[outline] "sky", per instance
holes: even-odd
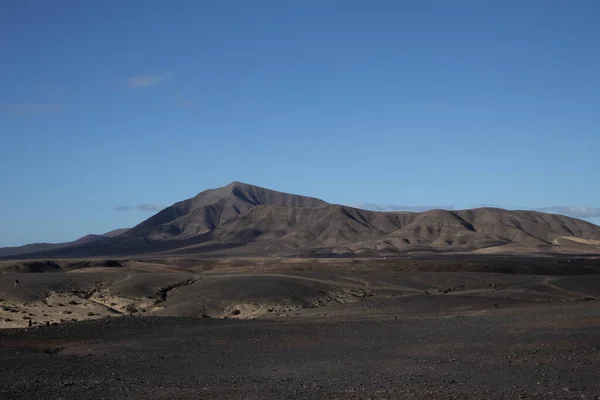
[[[0,0],[0,246],[75,240],[83,235],[134,226],[165,206],[238,180],[281,191],[318,197],[333,203],[361,205],[374,209],[470,208],[485,205],[508,208],[536,209],[573,215],[600,225],[600,23],[600,3],[596,0],[439,0],[171,1]]]

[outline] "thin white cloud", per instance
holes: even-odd
[[[62,96],[66,94],[67,90],[66,86],[60,84],[54,83],[47,83],[41,85],[41,90],[45,93],[52,96]]]
[[[120,205],[113,208],[114,211],[128,211],[136,209],[141,211],[150,212],[157,212],[167,207],[157,204],[140,204],[134,207],[127,205]]]
[[[167,72],[160,74],[152,74],[140,75],[132,77],[124,81],[123,85],[128,88],[146,88],[150,87],[155,86],[171,78],[172,74],[171,72]]]
[[[570,216],[578,218],[587,218],[600,217],[600,207],[589,207],[567,206],[553,206],[551,207],[538,208],[537,210],[544,212],[551,213],[561,214]]]
[[[61,104],[45,103],[21,103],[19,104],[0,104],[0,111],[9,113],[18,114],[34,114],[56,112],[60,111],[65,107]]]
[[[538,211],[548,213],[560,214],[577,218],[600,218],[600,207],[563,206],[555,206],[535,208],[527,207],[509,207],[491,204],[476,204],[469,208],[476,208],[485,207],[511,209]],[[411,211],[420,212],[435,209],[455,210],[455,205],[427,206],[419,206],[393,205],[369,203],[356,203],[349,206],[374,211]]]
[[[600,218],[600,207],[574,206],[559,206],[537,207],[509,206],[504,206],[492,204],[480,204],[472,206],[473,208],[484,207],[500,208],[514,210],[525,210],[536,211],[554,214],[559,214],[579,218]]]
[[[177,104],[182,107],[185,108],[193,109],[197,108],[197,104],[193,102],[187,98],[182,95],[181,91],[177,90],[174,95],[174,99]]]
[[[438,209],[453,210],[455,206],[453,205],[430,206],[410,205],[379,204],[373,203],[356,203],[354,204],[350,204],[350,206],[357,208],[374,211],[410,211],[419,212],[426,211],[434,209]]]
[[[160,211],[165,208],[165,206],[156,204],[141,204],[136,207],[138,210],[150,212],[156,212]]]

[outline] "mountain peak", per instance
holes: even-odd
[[[245,186],[255,186],[250,184],[238,181],[233,181],[226,186],[227,187]]]
[[[247,183],[236,181],[232,181],[234,182],[229,183],[225,188],[229,189],[228,192],[235,192],[236,190],[240,190],[244,191],[256,189],[263,190],[270,190],[265,188],[254,185]]]
[[[187,239],[212,231],[223,224],[235,218],[244,212],[255,206],[267,205],[304,208],[320,207],[329,204],[319,199],[285,193],[237,181],[234,181],[225,186],[214,189],[205,190],[194,197],[174,204],[133,228],[126,234],[150,240]]]

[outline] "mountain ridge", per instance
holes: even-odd
[[[116,237],[128,231],[130,228],[120,228],[101,234],[89,234],[70,242],[52,243],[33,243],[20,246],[0,247],[0,258],[3,257],[22,255],[58,249],[71,246],[93,242],[110,238]]]
[[[482,207],[473,209],[455,210],[434,209],[422,212],[402,211],[371,211],[343,205],[331,204],[317,198],[285,193],[239,182],[234,182],[219,188],[205,190],[190,198],[173,204],[120,235],[75,243],[55,249],[47,249],[27,256],[46,257],[128,256],[147,254],[160,255],[192,254],[225,256],[229,255],[314,256],[390,256],[418,251],[445,252],[560,254],[583,253],[600,254],[600,227],[579,219],[543,212]]]

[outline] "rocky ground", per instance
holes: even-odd
[[[569,304],[549,304],[464,312],[374,315],[351,318],[347,316],[302,317],[273,320],[250,320],[161,317],[135,317],[109,318],[48,327],[0,331],[0,399],[113,399],[117,398],[188,399],[260,399],[264,398],[397,399],[596,399],[600,398],[600,308],[594,301]]]
[[[16,273],[8,269],[0,277],[0,328],[0,362],[0,399],[262,399],[266,398],[315,399],[600,399],[600,277],[586,260],[566,262],[562,265],[528,263],[508,265],[514,273],[489,273],[482,262],[424,263],[421,270],[406,270],[408,266],[387,263],[289,264],[274,266],[246,262],[224,266],[190,265],[140,261],[114,267],[91,265],[49,273]]]
[[[381,270],[311,270],[249,271],[231,272],[211,271],[202,273],[174,272],[142,272],[126,268],[87,268],[68,272],[40,273],[12,273],[0,275],[0,328],[13,328],[70,323],[84,320],[135,315],[225,318],[247,319],[252,318],[282,318],[302,316],[310,317],[343,315],[348,317],[415,313],[426,312],[473,311],[498,307],[545,303],[596,301],[600,298],[600,275],[559,276],[468,272],[436,272]],[[19,280],[19,287],[14,287],[15,280]],[[490,290],[490,284],[495,284],[495,290]]]

